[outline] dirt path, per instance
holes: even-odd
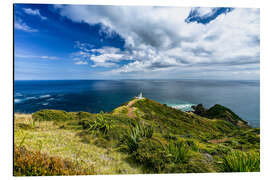
[[[228,140],[230,138],[224,138],[222,139],[216,139],[210,140],[208,141],[215,144],[224,142]]]
[[[133,111],[133,107],[129,107],[128,110],[128,117],[133,118],[135,117]]]
[[[139,99],[135,99],[131,101],[130,101],[127,106],[128,108],[128,117],[132,118],[136,117],[135,116],[133,112],[133,109],[135,109],[131,106]]]

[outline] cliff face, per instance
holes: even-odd
[[[53,121],[53,124],[66,132],[71,130],[77,132],[78,136],[84,143],[104,149],[109,153],[113,148],[115,153],[117,152],[126,156],[126,159],[142,173],[173,173],[196,172],[259,171],[259,158],[260,138],[259,129],[247,126],[244,121],[229,109],[220,105],[216,105],[209,109],[204,109],[202,105],[195,109],[195,113],[178,110],[152,100],[145,98],[143,99],[134,99],[128,102],[108,113],[93,114],[85,112],[67,112],[55,110],[44,110],[36,112],[32,116],[35,121]],[[251,162],[254,164],[237,164],[237,162]],[[122,173],[128,173],[128,170],[121,169]],[[229,161],[236,161],[228,164]]]

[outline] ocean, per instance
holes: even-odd
[[[246,81],[208,80],[39,80],[35,80],[31,81],[25,80],[14,81],[14,111],[17,113],[32,113],[41,109],[58,109],[68,111],[85,111],[93,113],[97,113],[101,111],[108,112],[128,101],[141,92],[143,96],[154,100],[172,107],[186,111],[191,110],[191,106],[201,103],[207,108],[216,104],[220,104],[229,108],[243,119],[249,122],[252,127],[259,127],[260,123],[260,81]]]

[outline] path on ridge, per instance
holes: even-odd
[[[128,117],[132,118],[136,117],[135,116],[133,112],[134,107],[133,109],[132,105],[139,100],[141,99],[135,99],[131,101],[130,101],[127,106],[128,108]]]

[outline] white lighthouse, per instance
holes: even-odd
[[[135,98],[138,99],[143,99],[142,92]]]

